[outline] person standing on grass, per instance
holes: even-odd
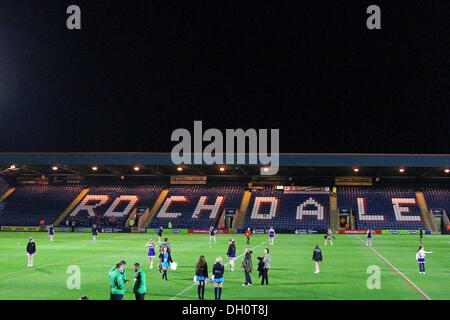
[[[136,274],[135,274],[133,290],[136,300],[145,300],[145,295],[147,290],[146,283],[146,277],[145,273],[142,269],[141,271],[140,264],[135,262],[134,266]]]
[[[163,271],[162,279],[168,280],[167,277],[167,271],[170,266],[170,262],[171,264],[173,262],[170,254],[167,247],[164,247],[159,257],[160,258],[160,262],[161,268]]]
[[[226,255],[228,256],[229,260],[230,267],[230,271],[234,271],[234,264],[236,256],[236,248],[234,239],[232,239],[229,241],[229,245],[228,250]]]
[[[328,239],[330,242],[332,247],[333,245],[333,239],[335,239],[332,232],[331,228],[329,228],[327,234],[325,236],[325,246],[327,246]]]
[[[94,243],[95,242],[98,234],[98,229],[96,225],[97,224],[93,224],[92,229],[92,234]]]
[[[424,244],[423,243],[423,230],[421,227],[419,231],[420,245]]]
[[[118,263],[115,268],[110,274],[109,277],[111,289],[110,290],[110,300],[123,300],[123,296],[125,292],[125,285],[122,272],[124,268],[124,266],[122,263]]]
[[[323,261],[322,254],[321,250],[317,244],[313,252],[313,261],[315,261],[315,269],[316,269],[315,273],[319,273],[320,271],[319,266],[319,262]]]
[[[267,247],[264,251],[264,256],[262,260],[264,264],[264,267],[262,271],[262,276],[261,285],[264,285],[264,280],[266,283],[267,286],[268,284],[268,272],[271,266],[271,257],[269,253],[269,249]]]
[[[198,283],[198,298],[202,300],[203,298],[204,300],[205,286],[205,282],[208,276],[208,270],[207,263],[204,256],[202,255],[201,255],[196,265],[196,280]]]
[[[54,226],[52,223],[49,228],[49,237],[51,242],[53,242],[54,237],[55,235]]]
[[[145,248],[148,248],[148,254],[150,265],[150,269],[154,269],[153,268],[154,259],[156,255],[155,251],[156,245],[154,240],[152,239],[150,239],[149,242],[146,243]]]
[[[221,300],[222,291],[224,279],[224,273],[225,269],[223,264],[222,261],[222,257],[218,257],[215,264],[214,264],[212,273],[213,273],[214,290],[215,300]]]
[[[214,240],[214,244],[216,244],[215,228],[212,226],[210,226],[209,234],[210,232],[209,243],[211,247],[211,243],[213,239]]]
[[[157,234],[158,236],[158,243],[161,244],[161,239],[163,232],[163,228],[164,227],[160,226]]]
[[[32,237],[30,237],[26,248],[28,259],[28,263],[27,267],[33,267],[34,263],[34,256],[36,252],[36,245]]]
[[[251,233],[250,227],[248,227],[245,232],[245,235],[247,239],[247,245],[251,244],[250,243],[250,238],[252,235],[252,231]]]
[[[275,231],[272,225],[269,230],[269,244],[273,246],[274,245]]]
[[[126,273],[126,268],[125,270],[126,262],[127,261],[123,260],[119,262],[123,265],[123,270],[122,268],[121,272],[123,279],[124,283],[126,283],[130,280],[127,280]]]
[[[252,282],[250,274],[253,271],[252,258],[251,254],[253,253],[249,248],[245,248],[245,255],[242,261],[242,268],[245,274],[245,283],[241,285],[244,286],[251,286],[252,284]]]
[[[165,246],[167,249],[168,253],[171,253],[171,246],[169,242],[168,243],[168,238],[164,238],[164,242],[160,245],[160,252],[162,252]]]
[[[367,246],[371,247],[372,245],[372,231],[373,230],[369,229],[366,231],[367,237],[367,243],[366,241]]]
[[[418,261],[419,265],[419,273],[421,274],[425,274],[425,257],[427,253],[433,253],[433,251],[425,251],[423,246],[421,244],[416,255],[416,260]]]

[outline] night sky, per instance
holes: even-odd
[[[256,128],[280,128],[280,152],[327,152],[450,153],[449,114],[450,27],[448,22],[449,2],[440,0],[416,1],[160,1],[153,0],[125,1],[2,0],[0,4],[0,151],[83,151],[87,152],[116,151],[169,152],[174,145],[170,140],[171,132],[179,127],[193,130],[193,120],[203,120],[203,128]],[[66,28],[66,7],[71,4],[80,5],[82,13],[82,31],[71,31]],[[366,29],[366,7],[372,4],[380,5],[382,30]]]

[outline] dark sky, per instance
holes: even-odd
[[[449,2],[437,0],[419,1],[153,1],[3,0],[0,4],[0,151],[170,151],[174,144],[170,140],[171,132],[178,128],[192,129],[194,120],[203,120],[204,128],[280,128],[280,152],[342,152],[449,153],[449,82]],[[66,30],[66,7],[71,4],[80,5],[82,12],[82,31]],[[366,7],[377,3],[382,9],[382,30],[371,31],[366,28]]]

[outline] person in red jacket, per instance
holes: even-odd
[[[246,233],[244,233],[247,239],[247,244],[250,244],[250,238],[252,235],[252,231],[251,233],[250,227],[248,227],[245,232]]]

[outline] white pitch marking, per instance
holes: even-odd
[[[355,236],[363,245],[367,247],[371,250],[392,269],[397,273],[412,287],[424,298],[427,300],[431,300],[431,298],[416,285],[407,277],[394,266],[385,258],[374,249],[373,248],[366,245],[367,244],[357,236],[355,234]]]
[[[177,297],[183,294],[189,290],[194,286],[197,284],[195,283],[192,284],[180,292],[176,295],[170,298],[169,300],[175,300],[176,298]],[[261,243],[250,250],[253,250],[259,247],[268,241],[266,240]],[[234,259],[237,259],[243,256],[245,254],[242,254],[238,256]],[[230,263],[228,262],[223,266],[225,267]]]

